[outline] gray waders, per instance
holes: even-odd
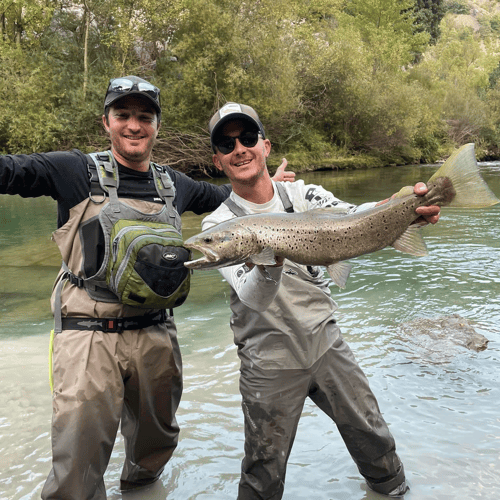
[[[104,478],[120,423],[125,442],[125,461],[120,482],[120,489],[128,490],[152,483],[158,479],[177,445],[179,430],[175,416],[182,395],[182,365],[175,324],[172,317],[158,309],[141,309],[120,303],[102,285],[88,293],[88,289],[68,280],[68,268],[81,280],[86,279],[93,252],[85,238],[95,233],[101,211],[110,200],[104,196],[97,200],[90,197],[71,209],[69,221],[54,233],[53,238],[58,245],[65,263],[56,281],[52,297],[52,307],[56,322],[53,355],[53,404],[52,437],[53,466],[42,492],[42,500],[106,500]],[[129,207],[155,220],[164,220],[180,227],[180,215],[163,204],[128,199],[123,201]]]
[[[384,494],[407,491],[403,467],[395,449],[395,443],[368,383],[351,350],[343,338],[333,316],[336,306],[331,298],[328,283],[317,270],[285,261],[280,287],[276,298],[266,311],[256,312],[242,304],[234,290],[231,291],[232,326],[241,362],[240,388],[245,430],[245,450],[237,500],[279,500],[283,497],[287,462],[292,448],[305,399],[309,397],[335,424],[352,458],[371,489]],[[293,212],[293,207],[281,183],[275,183],[286,212]],[[246,211],[229,198],[225,203],[236,216],[246,215]]]

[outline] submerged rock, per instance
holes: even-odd
[[[412,345],[418,349],[412,349],[413,353],[422,355],[426,352],[425,358],[440,363],[449,361],[459,351],[458,347],[463,347],[472,351],[479,352],[486,349],[489,341],[486,337],[476,331],[468,320],[456,314],[450,316],[435,318],[420,318],[398,325],[399,339]]]

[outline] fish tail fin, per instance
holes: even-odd
[[[339,261],[327,267],[327,271],[331,278],[334,283],[341,288],[345,288],[348,277],[349,277],[352,265],[344,261]]]
[[[491,206],[500,202],[482,178],[479,171],[474,152],[474,143],[469,143],[456,150],[434,174],[429,180],[430,182],[440,177],[448,177],[451,181],[456,194],[454,198],[447,206],[455,207],[474,208],[482,208]]]

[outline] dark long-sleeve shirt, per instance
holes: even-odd
[[[68,219],[70,209],[78,204],[89,196],[90,182],[85,154],[78,150],[67,152],[36,153],[29,155],[14,155],[0,156],[0,194],[15,194],[25,197],[51,196],[58,204],[58,227],[62,227]],[[226,199],[230,192],[229,185],[218,186],[202,181],[196,181],[168,166],[166,168],[174,184],[176,191],[174,204],[179,214],[189,210],[199,214],[213,211]],[[160,202],[151,171],[141,172],[119,165],[119,182],[118,197]]]

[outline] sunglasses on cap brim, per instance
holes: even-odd
[[[107,92],[121,93],[125,94],[134,90],[147,94],[149,96],[159,103],[160,103],[160,89],[148,82],[133,82],[132,80],[125,78],[118,78],[110,81]]]
[[[257,143],[259,139],[259,132],[248,131],[236,137],[222,136],[213,141],[215,145],[220,152],[225,155],[231,153],[235,149],[236,143],[236,139],[238,139],[242,146],[249,148],[254,147]]]

